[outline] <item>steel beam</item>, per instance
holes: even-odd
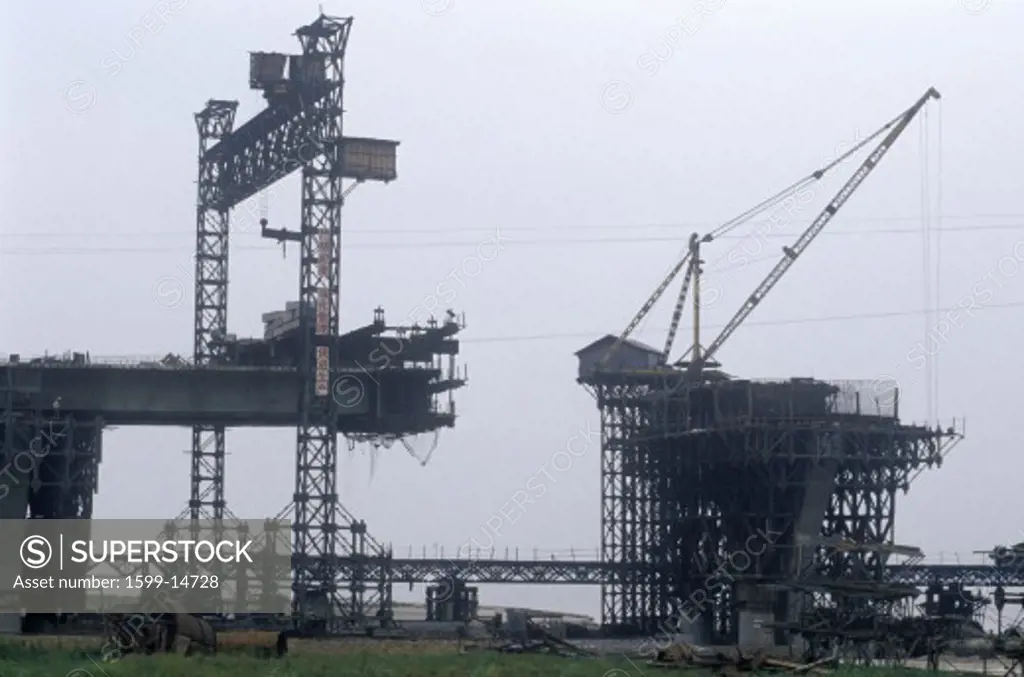
[[[221,179],[211,192],[211,201],[224,209],[230,209],[311,162],[324,151],[319,135],[319,126],[316,120],[311,119],[310,114],[327,103],[315,94],[306,94],[304,99],[297,96],[280,98],[209,149],[203,157],[203,162],[216,167]],[[350,137],[342,139],[342,154],[350,157],[345,166],[335,168],[341,178],[360,180],[392,180],[394,176],[370,176],[352,156],[370,145],[374,147],[399,145],[396,141]]]

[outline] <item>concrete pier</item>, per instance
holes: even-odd
[[[755,649],[770,648],[774,646],[774,632],[770,625],[774,619],[774,613],[775,601],[777,593],[773,590],[765,590],[752,583],[737,583],[735,588],[738,613],[738,646],[742,649]]]
[[[838,460],[830,459],[822,459],[808,471],[802,505],[794,528],[791,576],[798,577],[812,563],[815,547],[820,538],[825,513],[835,489],[835,482],[839,466]],[[787,605],[779,610],[774,619],[777,622],[791,622],[796,620],[801,609],[800,594],[791,593]],[[794,636],[789,639],[791,648],[796,652],[804,651],[804,639]],[[781,617],[784,612],[787,618]]]

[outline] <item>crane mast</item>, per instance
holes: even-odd
[[[701,240],[695,232],[690,238],[687,255],[684,259],[689,265],[677,298],[663,350],[659,358],[658,365],[663,366],[667,365],[675,338],[679,327],[690,286],[693,285],[695,296],[694,308],[695,314],[694,318],[695,328],[699,328],[699,321],[697,315],[699,306],[696,300],[699,296],[700,256],[700,246]],[[695,329],[694,336],[699,335],[699,329]]]
[[[604,365],[643,320],[661,297],[678,274],[686,267],[687,271],[680,294],[680,299],[677,304],[677,315],[681,313],[682,307],[685,303],[686,293],[689,284],[691,272],[690,266],[690,258],[693,252],[692,244],[695,234],[691,239],[691,247],[687,254],[677,262],[636,314],[621,334],[617,337],[615,342],[607,349],[599,361],[599,365]],[[667,362],[667,354],[671,348],[672,338],[668,339],[663,357],[663,362]],[[677,317],[674,321],[674,327],[678,327]],[[674,338],[675,328],[670,333]]]
[[[707,346],[702,355],[691,361],[689,367],[694,376],[699,376],[703,364],[707,362],[762,301],[766,295],[778,282],[819,233],[825,228],[839,210],[873,170],[918,113],[930,99],[942,98],[936,88],[929,88],[927,92],[898,118],[888,124],[889,132],[836,194],[831,201],[791,247],[784,247],[782,258],[749,297],[716,338]]]

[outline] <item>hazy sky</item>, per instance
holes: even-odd
[[[1024,136],[1019,121],[1024,102],[1023,4],[1006,0],[612,2],[407,1],[323,4],[327,13],[356,16],[346,64],[346,134],[400,139],[398,181],[359,187],[344,210],[342,322],[346,330],[369,322],[380,304],[391,323],[405,322],[454,270],[462,281],[452,305],[467,318],[461,362],[469,365],[470,386],[458,393],[458,425],[443,432],[430,465],[422,467],[399,447],[379,455],[372,481],[367,450],[343,451],[342,500],[384,542],[455,547],[473,537],[501,548],[595,549],[600,537],[598,440],[553,479],[543,499],[486,536],[483,525],[581,431],[597,430],[597,407],[575,379],[574,351],[606,332],[620,331],[674,261],[692,231],[704,232],[836,157],[904,109],[933,84],[945,98],[917,120],[829,228],[718,355],[729,371],[749,377],[898,378],[904,393],[904,419],[967,417],[967,437],[939,471],[924,473],[898,505],[897,539],[936,555],[1021,540],[1019,479],[1024,471],[1016,425],[1024,329]],[[175,0],[108,0],[95,4],[60,0],[41,6],[4,3],[9,94],[2,104],[4,138],[0,353],[87,350],[96,355],[190,354],[197,137],[192,116],[210,98],[238,98],[240,123],[262,108],[261,95],[248,89],[248,50],[299,51],[292,30],[316,17],[318,3]],[[107,432],[95,516],[170,517],[188,500],[187,429],[120,429]],[[856,165],[851,163],[772,233],[783,237],[724,240],[708,246],[708,287],[718,295],[706,313],[707,343]],[[297,256],[260,239],[250,207],[237,215],[231,242],[230,331],[260,336],[262,315],[297,297]],[[295,432],[229,431],[226,490],[231,511],[249,519],[277,513],[293,492]],[[597,588],[484,588],[484,602],[554,606],[598,614]],[[270,191],[270,219],[294,228],[300,214],[295,176]],[[666,299],[638,336],[660,347],[672,309]],[[940,320],[921,311],[954,308],[967,297],[988,307]],[[478,266],[478,246],[499,234],[506,240],[502,254]],[[925,248],[923,204],[941,232]],[[924,365],[908,353],[925,341],[935,356]],[[398,599],[421,597],[398,586]]]

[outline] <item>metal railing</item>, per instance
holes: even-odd
[[[7,358],[0,359],[0,367],[7,366],[52,369],[138,369],[181,370],[264,371],[295,371],[295,367],[281,366],[246,366],[215,364],[196,364],[191,360],[169,363],[141,358],[117,357],[93,358],[85,362],[79,362],[67,360],[56,360],[51,358],[36,362],[22,359],[14,363]]]
[[[393,557],[404,559],[461,559],[534,562],[548,561],[565,562],[593,562],[601,560],[601,552],[599,547],[550,549],[511,546],[503,548],[482,548],[466,544],[456,547],[447,547],[439,544],[415,546],[411,545],[395,546],[391,543]],[[941,551],[931,555],[927,555],[923,558],[896,554],[890,555],[888,559],[889,566],[916,566],[949,565],[971,566],[986,565],[997,566],[989,553],[974,552],[962,553]],[[1020,559],[1017,564],[1024,564]]]
[[[8,356],[0,356],[0,367],[9,366],[40,368],[66,368],[126,369],[200,370],[271,371],[297,371],[295,366],[245,366],[219,363],[205,364],[196,364],[192,358],[175,355],[173,361],[166,355],[104,356],[89,356],[84,359],[77,359],[69,355],[19,356],[15,362]],[[359,367],[338,367],[337,373],[366,373],[366,369]]]
[[[705,424],[735,421],[815,419],[843,415],[896,418],[898,414],[898,391],[894,383],[861,380],[829,381],[806,379],[777,380],[761,379],[726,381],[703,384],[699,386],[666,383],[665,387],[639,398],[655,402],[655,410],[664,409],[669,418],[677,411],[693,412],[706,420]]]

